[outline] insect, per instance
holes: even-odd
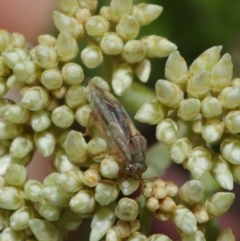
[[[126,111],[117,99],[113,95],[97,86],[94,82],[90,81],[88,88],[87,94],[87,98],[89,102],[92,109],[90,116],[94,121],[96,127],[99,132],[106,135],[110,140],[110,145],[117,148],[126,163],[125,172],[128,176],[141,177],[142,173],[146,171],[147,167],[145,160],[147,145],[146,139],[142,136],[136,128]]]

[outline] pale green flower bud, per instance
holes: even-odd
[[[59,60],[64,62],[68,62],[74,60],[78,54],[79,50],[77,42],[69,33],[65,32],[61,32],[58,36],[56,43],[56,49],[58,56]]]
[[[50,97],[48,91],[44,88],[40,86],[35,86],[27,89],[25,93],[23,93],[23,96],[20,103],[25,107],[30,110],[33,111],[37,111],[46,108],[50,102]]]
[[[125,239],[130,236],[132,232],[131,233],[130,227],[133,222],[137,220],[135,220],[132,222],[128,222],[120,220],[119,220],[116,225],[112,227],[117,235],[117,236],[123,238],[120,240]],[[140,228],[140,224],[139,222],[139,226]]]
[[[222,122],[217,118],[215,119],[211,119],[207,121],[204,125],[202,129],[202,136],[204,140],[208,143],[213,143],[219,140],[221,137],[223,133],[224,129],[224,123]]]
[[[133,71],[130,65],[129,65],[125,63],[121,63],[116,65],[115,66],[113,71],[112,82],[112,86],[115,93],[120,96],[131,86],[133,77]]]
[[[0,239],[3,241],[20,241],[24,240],[24,233],[20,231],[16,231],[12,229],[9,227],[6,228],[2,231],[0,235]]]
[[[236,78],[231,81],[231,86],[240,86],[240,78]]]
[[[148,238],[144,235],[139,232],[136,232],[132,234],[127,238],[127,241],[148,241]]]
[[[38,213],[48,221],[57,221],[59,219],[62,207],[55,206],[46,201],[41,201],[43,202],[38,203]]]
[[[58,177],[60,174],[61,173],[53,172],[51,173],[47,176],[44,178],[43,183],[44,187],[49,187],[54,186],[55,188],[58,184]]]
[[[96,138],[92,138],[88,143],[88,151],[94,161],[101,162],[103,158],[107,156],[108,154],[107,152],[108,148],[106,140],[103,139],[98,137],[94,137]]]
[[[25,198],[33,202],[33,203],[40,202],[42,199],[40,195],[39,194],[42,190],[43,189],[43,185],[38,181],[34,180],[28,180],[24,185],[24,194]]]
[[[132,4],[133,6],[133,1],[131,0],[112,0],[110,4],[110,12],[111,20],[114,22],[119,22],[121,18],[125,15],[129,14],[131,12]]]
[[[213,155],[213,160],[212,158],[213,164],[211,169],[211,173],[215,179],[216,179],[220,186],[224,188],[224,189],[231,190],[233,189],[233,176],[229,166],[228,162],[223,159],[221,155]]]
[[[124,40],[127,41],[125,40],[135,39],[137,36],[140,30],[140,25],[136,17],[131,15],[126,15],[121,18],[116,27],[116,31],[119,36]]]
[[[60,32],[65,32],[73,36],[73,38],[77,39],[81,39],[84,37],[85,33],[85,31],[83,25],[74,18],[66,15],[60,12],[56,11],[54,11],[53,14],[53,20],[56,27],[59,31]]]
[[[240,107],[240,97],[239,99],[240,93],[240,86],[235,86],[233,87],[227,87],[222,90],[219,95],[218,98],[221,103],[223,108],[228,109],[233,109],[237,107]]]
[[[201,99],[206,96],[210,89],[210,82],[209,73],[206,71],[202,70],[191,76],[187,83],[187,92],[190,97],[198,98]]]
[[[55,156],[53,162],[53,163],[56,169],[59,173],[62,173],[67,172],[71,170],[78,170],[78,167],[73,165],[69,162],[68,158],[64,150],[60,149],[59,148],[55,154]]]
[[[5,175],[5,179],[8,184],[12,186],[21,187],[26,182],[27,178],[27,172],[26,168],[22,165],[14,164],[10,164],[12,165],[9,165],[6,171]]]
[[[84,77],[84,73],[82,67],[79,65],[75,63],[69,63],[65,65],[64,65],[62,69],[62,74],[63,80],[67,83],[71,85],[79,84],[83,81]]]
[[[232,241],[236,241],[235,237],[231,229],[229,228],[225,228],[225,229],[221,231],[220,235],[218,236],[216,241],[227,241],[225,240]]]
[[[119,182],[119,187],[123,194],[123,195],[127,196],[135,192],[139,186],[140,182],[141,181],[133,178],[125,178],[125,179]]]
[[[86,162],[88,155],[87,146],[88,146],[84,138],[83,137],[82,133],[75,131],[71,130],[68,134],[66,139],[64,143],[64,148],[69,159],[70,163],[71,163],[74,165],[80,165]]]
[[[231,111],[225,116],[224,120],[225,128],[225,130],[233,134],[236,134],[240,132],[240,111]]]
[[[41,83],[45,86],[47,90],[52,90],[60,88],[62,84],[62,76],[60,71],[56,69],[49,69],[51,70],[46,70],[42,73],[41,78]]]
[[[208,49],[201,54],[192,64],[189,68],[189,74],[192,75],[202,70],[211,71],[212,67],[217,63],[220,58],[220,53],[222,49],[222,46],[215,46],[213,47]]]
[[[197,117],[200,112],[200,108],[201,104],[199,100],[194,98],[189,98],[182,101],[179,106],[178,113],[177,112],[178,117],[184,120],[188,121],[193,120]]]
[[[160,200],[159,205],[159,211],[163,212],[164,213],[171,213],[175,211],[176,209],[176,204],[171,197],[164,197],[164,198]]]
[[[172,241],[172,239],[171,239],[165,235],[163,234],[154,234],[150,236],[149,235],[148,241]]]
[[[126,42],[123,48],[122,55],[123,59],[128,63],[133,64],[140,62],[145,58],[146,54],[146,48],[142,41],[138,40],[130,40]]]
[[[10,43],[11,48],[18,47],[22,48],[26,48],[27,46],[27,42],[25,38],[22,34],[18,33],[12,33],[10,37],[11,45]]]
[[[180,188],[179,193],[180,197],[185,201],[191,204],[196,203],[201,201],[204,196],[204,187],[202,183],[200,181],[196,180],[192,180],[188,181]]]
[[[58,3],[58,7],[59,11],[69,16],[74,16],[77,11],[79,7],[78,0],[59,0]]]
[[[231,165],[231,170],[234,180],[236,183],[240,183],[240,165]]]
[[[8,46],[10,41],[11,36],[9,32],[3,29],[0,29],[0,52],[4,51]]]
[[[166,145],[170,145],[174,144],[177,140],[178,136],[178,126],[176,122],[171,119],[164,119],[157,125],[156,130],[156,136],[157,140],[161,142]]]
[[[51,125],[51,121],[50,114],[48,111],[44,110],[40,110],[32,113],[31,122],[32,129],[37,132],[40,132],[46,129]]]
[[[131,14],[136,17],[137,20],[141,26],[147,25],[149,24],[156,19],[157,19],[162,12],[163,11],[163,7],[154,4],[140,3],[141,4],[133,5],[132,9]]]
[[[109,22],[104,18],[98,15],[94,16],[93,16],[87,19],[85,26],[86,31],[89,36],[101,36],[106,33],[109,27]]]
[[[5,79],[1,77],[0,78],[0,97],[3,97],[8,91],[8,86],[6,84],[6,79]]]
[[[213,218],[218,217],[222,215],[229,209],[235,198],[235,194],[234,193],[226,192],[218,192],[206,200],[205,204],[205,208],[210,218]]]
[[[177,108],[183,99],[183,91],[176,85],[170,82],[165,80],[160,79],[156,82],[155,87],[157,98],[163,105],[169,106],[167,107]]]
[[[202,134],[202,129],[204,124],[204,120],[200,117],[200,119],[195,120],[193,123],[192,128],[193,132],[197,133],[198,134]]]
[[[195,233],[191,234],[184,234],[184,232],[181,236],[181,241],[206,241],[205,237],[203,232],[199,230],[198,229]]]
[[[184,206],[183,205],[179,205],[175,211],[173,218],[173,221],[179,230],[180,229],[182,233],[188,234],[192,234],[196,232],[197,230],[197,222],[192,212]]]
[[[101,161],[100,166],[100,172],[103,177],[111,179],[118,178],[120,170],[120,168],[119,164],[115,158],[114,156],[107,156],[106,158]]]
[[[97,204],[94,197],[94,192],[90,190],[80,190],[76,195],[72,197],[69,204],[72,211],[76,213],[84,214],[88,214],[94,212],[96,208],[96,204]]]
[[[180,164],[184,162],[189,156],[190,153],[192,149],[192,145],[190,141],[186,138],[180,138],[182,139],[178,139],[171,147],[170,152],[169,151],[172,160],[176,163]]]
[[[9,76],[7,75],[11,74],[11,70],[7,65],[5,62],[3,57],[1,55],[0,57],[0,76],[4,77],[5,76]]]
[[[29,224],[29,220],[35,217],[34,210],[31,208],[27,206],[25,206],[17,210],[11,215],[10,220],[10,227],[14,230],[23,230],[29,227],[28,222]]]
[[[60,99],[61,99],[65,97],[67,91],[67,87],[62,85],[60,88],[56,89],[51,91],[51,93],[55,98]]]
[[[107,232],[112,226],[114,223],[116,217],[114,212],[115,204],[113,203],[111,204],[103,207],[99,206],[99,208],[95,211],[91,224],[91,231],[89,240],[100,240]]]
[[[178,193],[179,189],[178,191],[178,188],[173,182],[169,181],[167,182],[166,183],[166,195],[170,197],[175,197]]]
[[[49,156],[54,152],[56,144],[56,138],[53,132],[49,130],[45,130],[40,132],[35,132],[34,135],[34,140],[38,150],[41,154],[45,157]]]
[[[4,118],[7,120],[13,122],[11,123],[22,124],[27,123],[29,120],[31,115],[30,111],[20,104],[18,102],[17,104],[11,105],[8,107],[4,114]]]
[[[45,45],[49,46],[54,47],[56,43],[56,38],[53,36],[49,34],[42,34],[44,35],[39,35],[38,38],[37,38],[40,45]]]
[[[16,64],[30,59],[29,51],[25,49],[21,48],[12,48],[14,49],[10,49],[3,52],[2,53],[3,58],[6,64],[12,69],[13,69]]]
[[[24,130],[22,125],[20,125],[13,123],[9,121],[0,121],[0,139],[13,139],[22,133],[23,131]]]
[[[58,66],[58,58],[56,50],[53,47],[42,44],[39,44],[41,45],[37,45],[34,49],[31,50],[31,56],[34,62],[42,68],[46,69],[50,69],[55,68]]]
[[[110,92],[110,88],[108,84],[105,80],[98,76],[95,77],[90,80],[90,82],[95,84],[100,88],[105,91],[106,91]]]
[[[119,194],[119,190],[115,183],[110,183],[106,182],[108,183],[98,183],[98,184],[95,189],[95,198],[98,203],[102,206],[105,206],[116,200]]]
[[[87,46],[87,47],[82,50],[81,55],[82,62],[83,62],[85,66],[91,69],[91,68],[95,68],[100,65],[103,61],[103,54],[101,48],[97,45],[92,43]]]
[[[0,117],[3,117],[5,112],[7,109],[7,108],[13,104],[15,104],[14,101],[8,99],[2,98],[0,98]]]
[[[131,221],[135,220],[139,212],[139,208],[137,202],[134,200],[129,198],[123,197],[125,198],[120,199],[115,209],[116,216],[121,220],[126,221]]]
[[[140,62],[135,64],[134,68],[134,72],[137,76],[141,82],[146,83],[148,81],[151,71],[151,64],[149,60],[148,59],[144,59]]]
[[[86,90],[87,89],[82,86],[78,85],[73,85],[67,90],[66,94],[65,99],[67,106],[71,108],[76,108],[87,103]]]
[[[83,188],[84,185],[83,180],[83,175],[82,171],[78,170],[71,170],[60,174],[58,177],[58,185],[62,191],[63,189],[64,191],[73,193],[78,191]]]
[[[12,76],[9,76],[6,82],[7,87],[14,90],[18,90],[22,89],[25,85],[25,83],[21,81],[18,80],[15,75],[10,75]]]
[[[100,45],[100,46],[103,52],[108,55],[117,55],[121,53],[123,48],[124,43],[123,43],[122,39],[115,33],[113,32],[109,32],[105,34],[101,40]]]
[[[37,239],[39,241],[50,241],[48,240],[55,241],[61,241],[63,240],[63,236],[62,232],[58,229],[56,225],[51,222],[45,220],[37,219],[31,219],[29,222],[29,226],[31,230]]]
[[[101,176],[99,172],[99,164],[92,164],[89,169],[86,170],[83,174],[83,181],[85,185],[89,187],[93,187],[97,186],[100,180],[101,180]]]
[[[79,214],[75,213],[69,208],[66,208],[62,210],[61,215],[59,219],[56,223],[57,223],[57,225],[61,227],[65,230],[75,230],[80,226],[82,222],[82,218]]]
[[[51,204],[55,206],[61,207],[65,207],[69,206],[70,199],[73,197],[72,193],[66,192],[55,186],[51,186],[47,187],[44,187],[39,193],[39,194],[43,199],[44,200]]]
[[[10,210],[15,210],[19,208],[23,203],[23,200],[24,198],[22,190],[15,187],[8,186],[6,187],[2,187],[4,188],[0,189],[0,208]]]
[[[178,51],[173,51],[169,56],[165,65],[165,78],[169,81],[183,88],[186,86],[188,79],[188,69],[187,64],[183,57],[182,57]]]
[[[145,45],[147,49],[147,56],[151,58],[160,58],[168,56],[169,54],[177,49],[177,46],[165,38],[160,36],[152,35],[144,37],[141,40]]]
[[[145,204],[146,206],[150,212],[154,212],[159,209],[160,205],[159,206],[159,201],[158,199],[154,197],[149,197],[151,198],[146,199],[146,203]]]
[[[114,228],[110,228],[107,233],[106,236],[106,241],[123,241],[123,239],[119,237],[115,231],[115,228],[113,227]]]
[[[53,123],[57,126],[61,128],[66,128],[70,127],[73,123],[74,119],[74,115],[72,110],[67,106],[65,105],[63,105],[56,108],[52,111],[51,119]]]
[[[79,3],[80,8],[84,8],[89,9],[92,14],[94,14],[97,8],[98,2],[97,0],[80,0],[78,1]]]
[[[147,124],[153,125],[158,123],[167,117],[167,113],[168,111],[166,107],[161,104],[158,100],[154,100],[156,101],[151,101],[144,104],[137,112],[134,118],[139,121],[145,123],[149,123]]]
[[[78,8],[78,9],[75,15],[76,20],[82,24],[85,25],[86,21],[91,17],[91,13],[89,9],[83,8]]]
[[[14,66],[13,71],[14,75],[16,76],[17,80],[21,81],[27,84],[32,84],[36,82],[41,73],[41,70],[39,66],[32,61],[23,61],[25,62],[18,63]]]
[[[102,6],[99,11],[99,15],[106,19],[107,21],[111,21],[110,8],[109,6]]]
[[[230,137],[224,139],[221,143],[221,153],[224,159],[231,163],[235,165],[239,165],[240,163],[240,140],[234,137],[230,136]]]
[[[217,98],[213,97],[205,97],[201,102],[201,112],[204,117],[209,118],[213,118],[219,116],[222,112],[222,107],[221,103]]]
[[[9,220],[12,213],[12,212],[7,210],[1,209],[0,210],[0,216],[1,220],[0,225],[0,230],[1,232],[6,228],[10,226]],[[1,239],[1,235],[0,233],[0,237]]]
[[[197,147],[193,149],[190,154],[186,164],[186,168],[190,171],[192,176],[197,179],[199,178],[203,175],[208,171],[210,170],[212,165],[211,154],[208,149],[207,149],[203,147]]]
[[[2,176],[0,176],[0,188],[2,188],[6,186],[7,186],[7,184],[5,178]],[[1,231],[1,227],[0,229]]]
[[[209,221],[209,217],[207,212],[203,204],[199,203],[197,203],[193,205],[191,209],[191,210],[193,213],[198,223],[205,223],[205,222]]]
[[[81,126],[86,127],[87,127],[90,114],[92,111],[91,107],[88,103],[87,105],[80,106],[80,107],[76,109],[75,114],[75,118],[76,120]]]
[[[219,92],[226,87],[230,85],[233,72],[233,65],[231,60],[231,56],[228,54],[224,54],[220,60],[214,65],[210,73],[210,77],[211,89],[213,92]]]

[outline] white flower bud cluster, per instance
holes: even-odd
[[[194,178],[201,178],[206,172],[210,172],[220,185],[222,187],[229,190],[233,189],[233,180],[239,182],[240,178],[238,172],[230,171],[238,168],[240,164],[240,140],[238,136],[240,129],[240,87],[238,79],[232,80],[233,65],[229,54],[225,54],[220,58],[221,45],[209,49],[204,52],[188,67],[185,61],[178,51],[172,52],[169,56],[165,68],[165,74],[166,80],[162,79],[157,81],[155,87],[157,100],[151,101],[143,105],[135,115],[135,119],[142,122],[150,124],[156,124],[156,139],[162,143],[170,146],[170,155],[173,161],[182,165],[189,170]],[[211,147],[220,145],[220,153],[215,153]]]

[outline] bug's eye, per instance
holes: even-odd
[[[137,168],[137,167],[131,164],[128,164],[125,169],[126,173],[130,174],[134,174]]]

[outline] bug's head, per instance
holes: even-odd
[[[126,174],[130,175],[131,176],[138,176],[142,174],[142,173],[146,171],[147,167],[147,165],[143,162],[133,162],[135,163],[130,163],[126,165],[125,170]]]

